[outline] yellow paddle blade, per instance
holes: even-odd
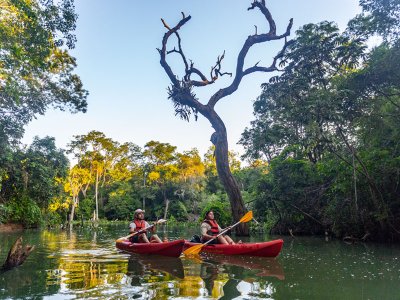
[[[203,248],[204,244],[198,244],[200,245],[196,245],[189,248],[184,251],[183,252],[184,255],[188,255],[188,256],[192,255],[196,255],[200,253],[202,248]]]
[[[253,216],[253,212],[251,211],[247,212],[239,221],[241,223],[250,222],[248,221],[252,220]]]

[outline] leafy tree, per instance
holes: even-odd
[[[69,165],[69,160],[65,155],[63,150],[55,148],[55,138],[51,137],[47,137],[40,139],[36,136],[27,150],[25,164],[25,169],[28,183],[29,197],[42,207],[47,207],[51,198],[56,196],[61,193],[62,188],[56,179],[61,178],[65,178],[67,174]]]
[[[177,154],[177,165],[178,171],[177,188],[174,194],[180,199],[175,207],[171,207],[171,212],[175,215],[178,220],[181,220],[188,217],[188,213],[185,205],[191,208],[191,212],[195,213],[198,209],[198,203],[205,185],[205,166],[201,159],[197,149],[192,149],[192,150]]]
[[[257,191],[255,205],[258,211],[269,217],[273,211],[278,218],[276,229],[286,230],[292,226],[302,232],[315,232],[324,228],[332,231],[337,235],[371,236],[377,240],[399,239],[399,200],[400,191],[397,183],[399,179],[398,148],[400,111],[398,17],[400,5],[398,1],[360,0],[364,12],[349,23],[349,28],[342,34],[333,23],[327,22],[306,25],[299,30],[295,39],[282,56],[282,74],[272,78],[263,88],[263,92],[254,105],[256,119],[243,135],[241,142],[246,148],[248,158],[266,157],[271,163],[270,170],[255,187]],[[367,37],[380,33],[385,40],[382,44],[368,52],[366,45]]]
[[[365,49],[362,38],[355,38],[346,34],[340,34],[337,26],[330,22],[323,22],[319,24],[308,24],[298,30],[296,38],[283,56],[281,63],[285,68],[280,76],[272,77],[269,83],[263,84],[263,93],[254,104],[256,120],[252,122],[252,129],[246,129],[240,142],[248,149],[247,156],[255,159],[264,157],[270,160],[290,145],[294,156],[301,158],[305,156],[314,163],[320,160],[325,150],[336,137],[336,131],[339,127],[347,136],[350,132],[344,132],[345,128],[351,129],[350,123],[361,110],[357,103],[349,100],[348,90],[340,89],[341,78],[354,71]]]
[[[166,219],[168,212],[170,199],[168,199],[168,193],[171,189],[172,184],[178,180],[179,173],[177,164],[176,159],[177,161],[176,147],[171,145],[167,143],[163,143],[155,141],[150,141],[145,145],[143,154],[146,159],[148,163],[149,168],[149,172],[148,176],[149,182],[156,184],[159,188],[161,192],[164,203],[164,219]]]
[[[58,179],[66,176],[69,164],[68,160],[63,150],[56,148],[54,138],[50,137],[46,137],[42,139],[35,137],[33,143],[26,149],[22,149],[9,150],[3,170],[2,187],[0,193],[1,202],[8,206],[11,212],[9,216],[14,222],[20,222],[28,226],[38,224],[42,219],[42,212],[46,212],[48,205],[52,203],[54,198],[59,197],[62,192],[62,186]],[[24,210],[29,210],[29,212],[24,213]]]
[[[99,199],[100,189],[114,181],[130,180],[131,176],[132,158],[137,155],[138,147],[132,144],[120,144],[107,137],[103,133],[96,131],[92,131],[85,135],[75,136],[73,141],[69,145],[69,152],[74,154],[78,161],[79,167],[87,170],[90,178],[85,185],[81,187],[81,191],[86,199],[86,192],[90,185],[93,185],[96,210],[96,218],[99,218]],[[102,209],[104,204],[102,196],[100,199],[100,204]]]
[[[76,60],[70,56],[64,45],[73,49],[76,38],[73,32],[77,16],[74,10],[73,0],[52,1],[38,0],[1,0],[0,30],[0,120],[0,133],[2,143],[20,139],[23,134],[23,126],[38,114],[44,114],[47,108],[51,106],[62,110],[67,109],[73,112],[85,112],[87,104],[86,100],[88,92],[83,89],[81,80],[73,71],[76,66]]]
[[[109,219],[114,220],[118,219],[123,220],[129,220],[133,218],[133,214],[134,208],[140,207],[140,196],[137,192],[134,185],[130,182],[122,181],[116,181],[112,186],[112,188],[108,194],[108,200],[104,208],[106,217]]]
[[[74,167],[70,169],[68,176],[65,180],[64,189],[69,194],[70,198],[68,202],[70,210],[69,215],[69,223],[70,227],[72,227],[75,214],[75,210],[79,204],[79,195],[83,187],[89,183],[91,178],[89,170],[79,167],[79,165],[75,165]]]
[[[399,38],[400,30],[400,0],[360,0],[359,2],[363,12],[349,22],[349,29],[359,35],[367,36],[368,37],[377,34],[383,37],[387,41],[395,41]]]

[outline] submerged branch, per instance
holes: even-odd
[[[23,248],[22,241],[22,237],[19,237],[15,242],[9,251],[8,255],[3,265],[0,269],[1,273],[12,269],[22,264],[27,258],[33,250],[34,250],[35,246],[27,245]]]

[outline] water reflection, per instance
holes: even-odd
[[[127,275],[132,278],[136,278],[142,279],[146,276],[150,274],[154,275],[161,272],[163,276],[171,275],[176,278],[183,279],[184,277],[184,270],[182,262],[180,258],[157,256],[133,255],[129,258],[128,265],[128,270]],[[132,280],[132,284],[137,280]]]
[[[199,271],[199,276],[203,282],[202,286],[198,290],[198,294],[191,296],[208,296],[213,298],[226,299],[232,299],[239,296],[250,295],[256,296],[262,293],[264,294],[263,289],[270,284],[271,277],[280,280],[284,280],[284,272],[282,267],[276,259],[272,258],[233,256],[209,255],[195,259],[193,258],[187,259],[189,268],[188,273],[189,277],[195,277]],[[200,265],[199,270],[193,266]]]
[[[111,299],[266,299],[399,299],[398,288],[400,281],[400,247],[383,245],[347,245],[339,241],[326,242],[322,239],[312,238],[299,238],[287,240],[281,254],[277,259],[239,256],[204,255],[197,259],[131,255],[120,252],[115,248],[115,238],[124,234],[126,226],[68,231],[25,231],[23,237],[25,242],[36,246],[36,249],[22,266],[0,275],[0,299],[36,298],[41,299],[74,299],[78,298]],[[0,261],[4,261],[9,248],[20,234],[0,234],[2,244],[0,248]],[[173,239],[192,233],[170,230],[169,237]],[[268,239],[262,236],[253,236],[254,241]]]

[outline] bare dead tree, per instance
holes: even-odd
[[[210,71],[209,78],[195,66],[193,62],[188,60],[185,55],[182,47],[181,38],[178,31],[191,19],[191,15],[187,16],[182,12],[182,18],[175,27],[170,27],[164,19],[160,19],[167,30],[162,40],[162,48],[158,50],[160,54],[160,63],[171,81],[171,85],[168,89],[169,99],[173,100],[175,114],[188,122],[192,113],[197,121],[198,113],[208,119],[215,131],[211,137],[211,141],[215,146],[215,151],[216,163],[218,174],[228,195],[230,201],[233,218],[236,222],[244,215],[246,211],[239,187],[230,170],[228,160],[228,149],[227,132],[224,123],[214,108],[218,101],[227,96],[235,92],[238,88],[244,76],[257,72],[271,72],[279,70],[276,65],[278,60],[282,57],[287,47],[291,43],[286,40],[290,33],[294,19],[291,19],[287,27],[286,32],[280,35],[276,35],[276,24],[270,12],[265,4],[265,0],[254,0],[251,4],[248,10],[258,9],[265,17],[270,30],[266,33],[258,33],[257,26],[254,34],[249,36],[244,43],[238,55],[235,75],[226,72],[222,72],[222,62],[225,56],[225,50],[221,55],[217,57],[217,61]],[[267,66],[259,66],[259,62],[248,68],[244,68],[244,63],[247,53],[253,45],[280,39],[284,39],[284,45],[282,49],[273,59],[271,65]],[[207,104],[202,104],[196,97],[193,88],[206,86],[215,83],[218,78],[229,74],[233,79],[230,85],[219,90],[211,96]],[[175,54],[180,56],[185,67],[184,72],[180,79],[172,70],[166,59],[169,54]],[[236,227],[236,233],[239,235],[248,235],[249,232],[247,223],[243,223]],[[175,36],[177,40],[177,44],[172,50],[167,50],[167,45],[171,36]]]

